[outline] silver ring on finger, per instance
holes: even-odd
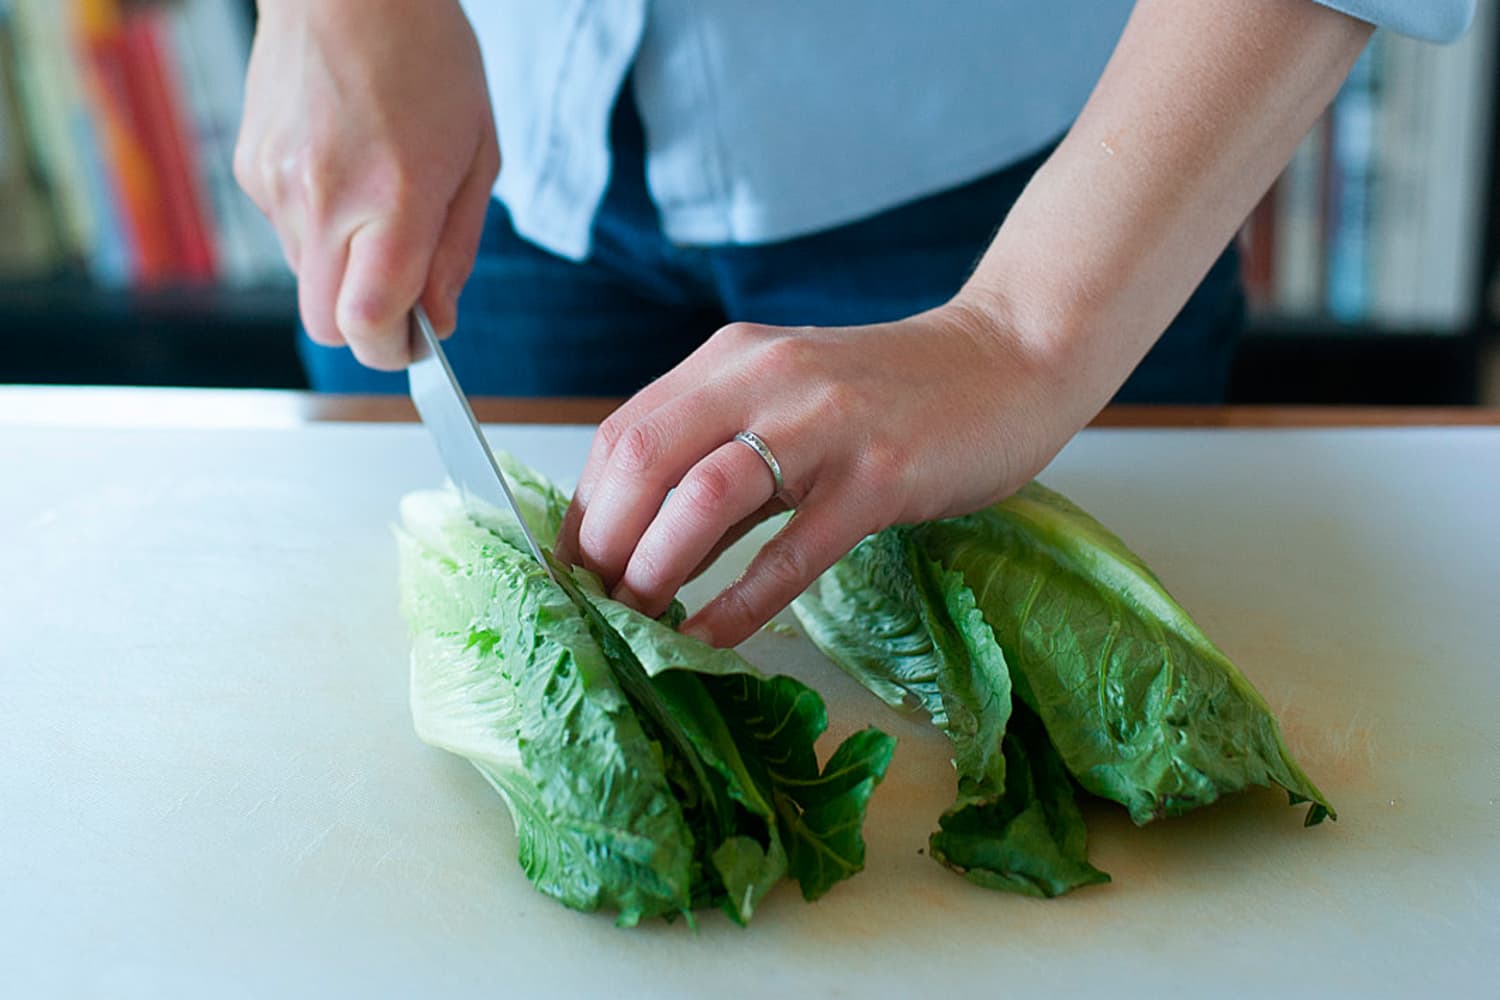
[[[765,463],[773,478],[774,489],[773,498],[780,498],[784,495],[785,485],[782,470],[780,464],[767,444],[757,434],[749,430],[743,430],[734,435],[734,440],[743,444],[756,453]]]

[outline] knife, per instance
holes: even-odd
[[[532,553],[554,583],[558,580],[529,528],[448,361],[426,311],[419,303],[412,311],[410,321],[412,363],[408,367],[409,392],[423,423],[431,433],[448,475],[457,488],[465,508],[473,518],[483,524],[485,509],[510,509]]]

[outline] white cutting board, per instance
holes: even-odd
[[[943,740],[874,704],[800,639],[764,633],[745,647],[761,667],[806,678],[827,694],[837,734],[875,720],[902,741],[870,811],[867,871],[809,906],[788,886],[770,896],[747,931],[709,913],[695,935],[679,922],[618,931],[606,916],[574,914],[533,892],[517,867],[511,825],[498,798],[466,763],[417,742],[406,714],[406,654],[390,525],[399,495],[442,478],[429,442],[420,427],[325,426],[261,431],[0,429],[0,992],[8,996],[843,996],[860,998],[1089,991],[1122,995],[1494,993],[1500,945],[1500,429],[1413,431],[1089,431],[1044,475],[1130,541],[1268,697],[1308,771],[1338,805],[1341,821],[1310,830],[1276,792],[1250,793],[1181,819],[1135,830],[1116,809],[1091,810],[1092,857],[1116,882],[1046,902],[975,889],[921,853],[953,781]],[[493,428],[492,439],[565,483],[582,466],[587,429]]]

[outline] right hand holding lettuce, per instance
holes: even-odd
[[[396,371],[409,361],[407,313],[419,300],[444,336],[456,327],[458,294],[472,269],[499,162],[499,149],[483,66],[476,39],[457,0],[260,0],[258,25],[248,73],[244,114],[234,162],[236,179],[274,225],[298,282],[300,313],[310,338],[329,347],[348,343],[360,363]]]

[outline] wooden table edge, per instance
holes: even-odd
[[[213,427],[272,428],[334,422],[371,423],[413,422],[417,418],[409,400],[401,396],[345,396],[278,390],[189,389],[9,385],[0,387],[0,426],[209,428]],[[1500,408],[1292,406],[1268,405],[1188,406],[1123,405],[1106,408],[1090,426],[1109,428],[1292,428],[1500,426]],[[548,424],[597,424],[621,401],[595,398],[477,398],[472,401],[477,417],[485,423]]]

